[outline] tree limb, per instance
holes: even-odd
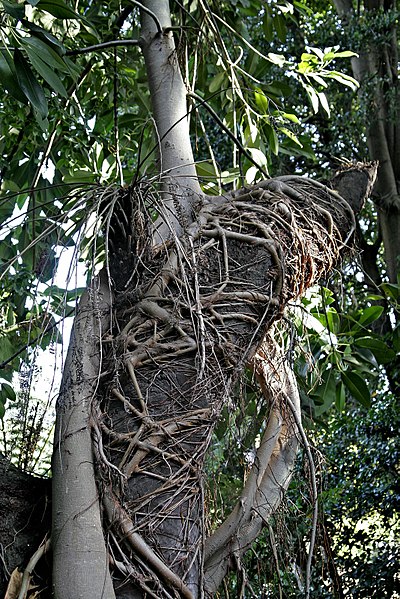
[[[294,376],[280,349],[270,339],[261,348],[254,359],[253,365],[264,396],[271,406],[270,416],[253,464],[240,498],[231,513],[218,529],[207,540],[205,550],[205,589],[208,596],[213,596],[229,569],[232,554],[240,559],[258,535],[272,513],[277,508],[290,481],[297,452],[298,443],[296,431],[301,418],[299,397]],[[291,405],[288,411],[286,400],[291,397]],[[293,408],[297,421],[293,417]]]

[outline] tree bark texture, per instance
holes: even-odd
[[[10,577],[15,568],[24,569],[32,555],[42,542],[50,529],[51,513],[51,485],[50,480],[37,478],[20,471],[0,454],[0,548],[1,552],[0,567],[0,597],[4,596]],[[50,581],[50,566],[48,556],[37,572],[42,587]]]
[[[195,599],[205,591],[211,596],[227,572],[234,553],[239,560],[279,502],[290,478],[297,446],[297,424],[301,413],[295,384],[284,357],[264,335],[282,314],[287,302],[300,295],[333,267],[354,232],[354,215],[348,203],[336,193],[320,184],[295,177],[282,177],[220,198],[204,198],[196,220],[187,230],[185,236],[156,247],[151,243],[151,220],[145,205],[154,205],[150,184],[122,191],[118,203],[131,224],[129,231],[118,230],[124,220],[117,213],[110,223],[110,270],[115,298],[112,326],[103,339],[103,374],[95,403],[99,406],[96,427],[102,434],[97,446],[97,476],[108,523],[116,596],[122,598],[177,595]],[[203,506],[204,502],[202,484],[204,456],[221,409],[231,397],[245,366],[251,367],[271,405],[270,416],[252,475],[235,509],[225,525],[211,537],[204,554]],[[125,254],[132,270],[123,270],[119,258]],[[132,247],[136,247],[136,257],[129,259]]]

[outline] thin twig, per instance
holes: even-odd
[[[251,154],[247,151],[243,145],[239,140],[230,130],[223,122],[218,115],[208,103],[205,99],[193,92],[188,92],[187,96],[192,98],[196,100],[198,104],[203,105],[213,118],[233,142],[239,149],[258,170],[268,179],[270,178],[269,174],[252,158]]]
[[[141,46],[141,40],[128,39],[126,40],[114,40],[101,43],[90,46],[84,48],[80,48],[73,50],[66,51],[66,55],[72,56],[76,55],[80,55],[88,53],[101,51],[108,48],[124,47],[131,46]]]
[[[20,591],[17,599],[26,599],[29,588],[30,578],[33,571],[38,562],[45,553],[49,550],[51,542],[50,539],[46,539],[40,546],[30,559],[24,571],[22,579]]]

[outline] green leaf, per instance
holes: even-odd
[[[281,116],[287,120],[288,120],[296,124],[300,124],[300,122],[298,118],[295,114],[285,112],[281,112],[280,115]]]
[[[353,57],[353,56],[357,57],[360,56],[356,53],[352,51],[346,50],[347,51],[336,52],[334,53],[334,57],[337,58],[342,58]]]
[[[213,93],[227,86],[225,85],[227,84],[222,85],[226,79],[226,73],[224,72],[219,72],[221,73],[217,73],[210,83],[209,88],[210,93]]]
[[[265,36],[265,37],[268,42],[272,42],[273,40],[273,22],[270,10],[268,7],[266,7],[264,16],[263,21],[263,29]]]
[[[381,306],[374,305],[366,308],[362,312],[358,321],[361,324],[365,326],[370,324],[380,318],[384,308]]]
[[[268,141],[268,145],[270,149],[273,154],[277,155],[279,150],[279,142],[277,134],[274,128],[269,123],[265,123],[264,126],[264,131],[266,135]]]
[[[287,29],[286,21],[284,17],[282,15],[278,14],[273,17],[273,24],[276,31],[279,39],[282,43],[286,41]]]
[[[362,405],[367,408],[370,407],[371,402],[370,397],[370,393],[368,388],[363,378],[355,372],[348,371],[341,373],[342,380],[345,385],[353,397]]]
[[[262,114],[268,114],[268,110],[269,104],[268,98],[265,95],[261,90],[257,89],[254,93],[255,97],[255,101],[257,106],[260,110]]]
[[[359,347],[355,345],[354,347],[356,355],[360,357],[363,361],[367,362],[373,366],[377,371],[379,367],[379,366],[378,362],[373,352],[369,349],[365,347]]]
[[[3,402],[2,401],[1,396],[0,398],[0,419],[3,419],[5,412],[5,407]]]
[[[31,33],[35,37],[44,41],[51,44],[56,47],[58,52],[61,54],[65,54],[66,50],[62,43],[58,39],[43,28],[39,26],[24,19],[22,23]],[[36,4],[37,2],[40,0],[36,0]]]
[[[355,344],[357,346],[368,349],[372,352],[375,357],[380,364],[386,364],[392,361],[396,357],[396,353],[384,342],[382,340],[371,337],[364,337],[356,339]]]
[[[16,394],[12,386],[6,383],[2,383],[2,387],[3,395],[4,396],[12,402],[16,400]]]
[[[62,0],[53,0],[51,1],[41,0],[35,5],[39,9],[45,11],[51,14],[57,18],[64,19],[80,19],[80,15],[71,8]]]
[[[46,118],[48,113],[48,107],[46,98],[43,89],[36,80],[29,65],[19,50],[15,50],[14,55],[14,63],[18,81],[21,89],[42,118]]]
[[[400,353],[400,326],[396,326],[398,327],[393,331],[392,339],[395,350]]]
[[[264,91],[268,95],[279,97],[283,96],[284,97],[290,96],[292,94],[293,90],[291,86],[281,81],[274,81],[274,83],[263,86]],[[280,55],[274,55],[277,56],[282,56]],[[284,56],[281,57],[284,59]]]
[[[30,61],[32,65],[49,85],[53,88],[54,91],[66,99],[68,96],[67,92],[62,82],[58,76],[46,63],[42,61],[36,53],[28,49],[27,51]]]
[[[31,33],[35,37],[41,40],[46,43],[49,43],[57,49],[55,50],[61,54],[65,54],[66,50],[61,42],[53,35],[38,25],[35,25],[35,23],[31,23],[25,19],[21,22]]]
[[[14,65],[12,61],[7,53],[1,50],[0,55],[0,81],[6,90],[16,99],[22,103],[28,104],[28,100],[18,84]]]
[[[319,416],[328,410],[336,399],[336,384],[335,373],[333,369],[328,369],[330,370],[325,371],[322,377],[322,382],[311,394],[313,398],[316,398],[316,404],[320,404],[315,406],[315,415]]]
[[[0,336],[0,362],[7,360],[13,355],[15,351],[15,347],[14,346],[11,342],[8,337],[4,336]],[[3,377],[3,372],[2,375]]]
[[[39,58],[53,68],[61,71],[70,75],[71,69],[64,61],[49,45],[41,39],[30,35],[29,37],[21,38],[21,44],[26,47],[28,52],[29,48],[39,56]]]
[[[396,301],[399,299],[400,295],[400,285],[389,283],[384,283],[379,287],[381,287],[386,296],[387,296],[393,300]]]
[[[19,20],[23,19],[25,15],[25,8],[23,4],[17,4],[16,2],[12,2],[8,0],[2,0],[2,4],[6,13],[10,15]]]
[[[335,404],[338,411],[341,412],[343,411],[345,404],[345,388],[341,380],[337,384],[336,389],[336,393]]]
[[[279,130],[292,140],[295,143],[300,147],[303,147],[301,143],[295,134],[287,128],[285,127],[279,127]]]

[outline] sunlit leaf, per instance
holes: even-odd
[[[300,141],[294,133],[287,128],[285,127],[279,127],[279,130],[292,140],[295,143],[300,147],[302,147],[302,145]]]
[[[270,52],[267,56],[270,61],[275,64],[281,67],[287,62],[284,56],[283,55]]]
[[[319,102],[320,102],[322,107],[325,111],[327,114],[329,118],[330,115],[330,108],[327,97],[326,97],[325,93],[321,92],[318,92],[318,96]]]
[[[62,0],[56,0],[48,1],[44,0],[40,0],[35,6],[39,9],[45,11],[51,14],[57,18],[64,19],[79,19],[80,15],[78,14],[71,8]]]

